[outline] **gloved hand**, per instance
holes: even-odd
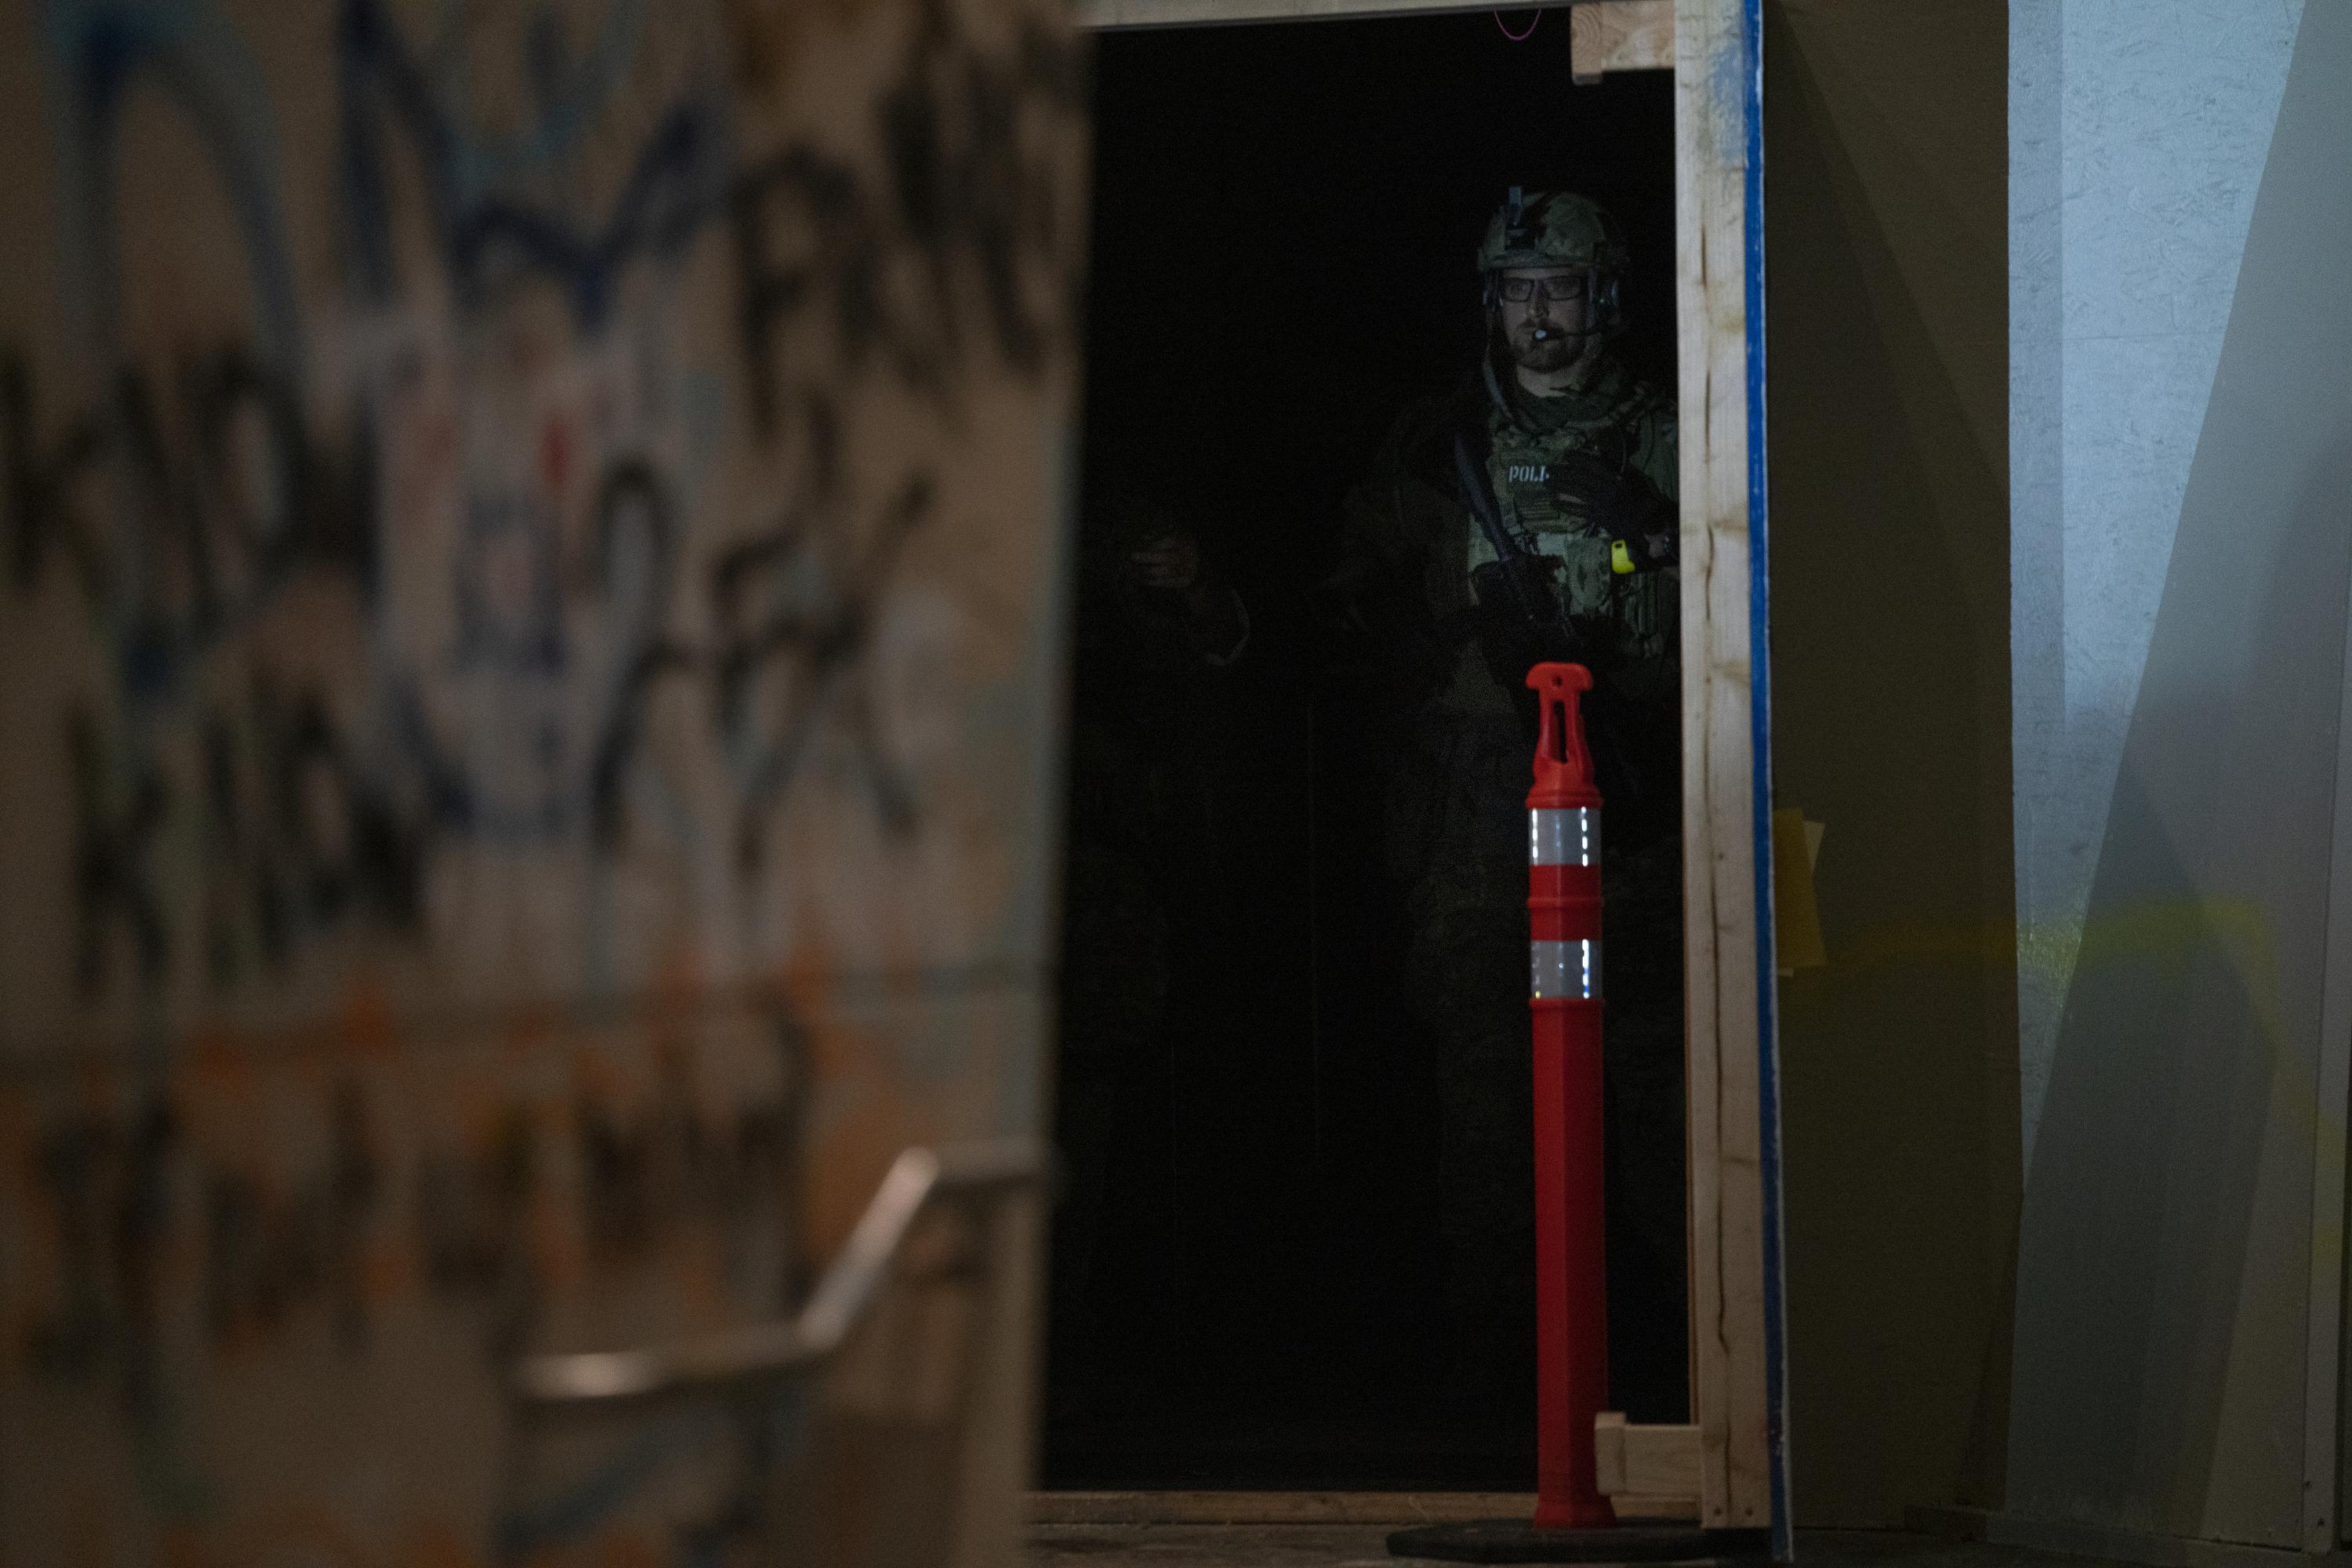
[[[1549,464],[1548,485],[1565,509],[1586,517],[1596,530],[1624,546],[1636,572],[1675,566],[1678,558],[1678,520],[1675,505],[1640,471],[1628,466],[1612,466],[1589,453],[1570,453]]]

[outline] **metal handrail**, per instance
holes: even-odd
[[[866,1313],[914,1222],[934,1198],[1035,1184],[1047,1174],[1047,1156],[1034,1142],[1007,1141],[908,1150],[898,1155],[837,1256],[798,1315],[787,1320],[622,1351],[537,1355],[520,1359],[514,1371],[513,1390],[526,1405],[570,1406],[647,1398],[792,1373],[822,1361],[841,1345]]]

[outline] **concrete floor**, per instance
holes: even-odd
[[[1419,1561],[1391,1558],[1383,1543],[1393,1524],[1179,1524],[1048,1523],[1033,1526],[1028,1561],[1033,1568],[1419,1568]],[[2105,1560],[2049,1554],[2016,1548],[1892,1532],[1800,1531],[1798,1559],[1807,1568],[2088,1568]]]

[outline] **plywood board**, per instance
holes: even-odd
[[[1610,71],[1672,68],[1674,62],[1674,0],[1587,0],[1570,12],[1572,75],[1579,83],[1595,81]]]
[[[996,0],[829,5],[558,4],[485,14],[444,35],[391,0],[79,0],[0,17],[0,463],[14,479],[0,506],[0,1559],[12,1563],[645,1559],[760,1521],[728,1510],[752,1451],[923,1509],[839,1524],[824,1561],[1008,1562],[1028,1457],[1036,1216],[1007,1209],[978,1243],[1002,1288],[923,1320],[882,1408],[846,1379],[811,1421],[770,1427],[689,1409],[550,1437],[511,1407],[506,1369],[521,1351],[605,1348],[773,1313],[796,1298],[908,1143],[1036,1135],[1057,780],[1062,472],[1085,237],[1083,64],[1055,6]]]

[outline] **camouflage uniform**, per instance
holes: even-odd
[[[1604,961],[1612,1392],[1639,1419],[1682,1420],[1685,1369],[1677,578],[1671,552],[1677,458],[1672,398],[1634,380],[1604,352],[1578,386],[1557,397],[1529,395],[1496,353],[1458,393],[1411,410],[1397,425],[1370,479],[1349,496],[1342,566],[1325,590],[1402,697],[1384,809],[1389,867],[1406,890],[1406,983],[1435,1053],[1443,1119],[1440,1200],[1445,1245],[1447,1328],[1459,1394],[1479,1403],[1527,1398],[1533,1342],[1532,1102],[1527,962],[1525,807],[1534,734],[1523,675],[1538,658],[1573,658],[1592,668],[1604,690],[1589,730],[1606,803]],[[1534,196],[1519,230],[1498,213],[1482,268],[1623,264],[1604,217],[1580,198]],[[1466,488],[1471,474],[1486,488],[1477,500],[1523,548],[1565,616],[1537,626],[1502,591],[1496,552]]]

